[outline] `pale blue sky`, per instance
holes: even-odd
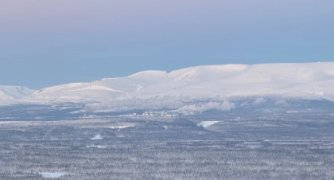
[[[121,76],[143,70],[153,69],[170,70],[190,66],[208,64],[243,63],[249,64],[260,63],[293,62],[328,61],[334,60],[334,0],[198,0],[46,0],[0,0],[0,84],[17,85],[23,85],[34,88],[38,88],[68,82],[97,80],[104,77]]]

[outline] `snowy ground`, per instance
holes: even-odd
[[[132,120],[127,118],[50,121],[2,121],[0,128],[0,179],[121,179],[264,179],[334,179],[334,123],[331,115],[316,114],[312,116],[298,113],[287,113],[287,116],[268,118],[260,117],[256,119],[248,115],[248,119],[242,117],[205,120],[201,117],[190,119],[162,120]]]

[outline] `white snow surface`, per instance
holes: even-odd
[[[122,123],[120,124],[116,124],[109,126],[109,128],[114,129],[124,129],[136,127],[137,124],[135,123]]]
[[[203,121],[197,124],[197,125],[204,128],[207,128],[216,124],[220,122],[221,121]]]
[[[100,134],[96,134],[95,136],[90,139],[92,140],[103,140],[104,139]]]
[[[40,172],[40,174],[43,178],[50,179],[57,179],[61,178],[67,174],[63,172]]]
[[[216,65],[192,67],[169,72],[161,71],[146,71],[137,73],[126,77],[108,78],[97,81],[86,83],[74,83],[50,87],[35,91],[31,95],[29,90],[20,90],[16,89],[4,90],[0,86],[0,101],[18,99],[24,102],[46,103],[65,102],[75,102],[88,104],[87,108],[103,110],[114,109],[118,110],[140,106],[142,108],[168,108],[172,106],[180,108],[179,111],[186,111],[193,109],[197,111],[203,111],[207,108],[199,105],[191,105],[183,106],[182,102],[189,100],[206,98],[217,99],[222,99],[221,103],[209,103],[208,106],[218,109],[229,109],[232,105],[223,100],[233,97],[264,96],[276,96],[290,98],[313,99],[321,99],[334,100],[334,62],[319,62],[317,63],[293,63],[271,64],[246,65],[242,64]]]

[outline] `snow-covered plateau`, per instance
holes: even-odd
[[[84,104],[84,111],[90,111],[102,113],[107,112],[114,112],[140,110],[167,110],[174,112],[186,114],[199,113],[211,110],[216,110],[227,111],[236,107],[232,100],[236,99],[252,97],[256,97],[255,103],[261,103],[264,97],[274,97],[277,99],[292,99],[319,100],[334,101],[334,62],[317,62],[315,63],[299,63],[265,64],[252,65],[236,64],[202,66],[192,67],[169,72],[161,71],[144,71],[125,77],[107,78],[92,82],[65,84],[36,90],[32,90],[22,87],[0,86],[0,104],[4,105],[23,104],[57,105],[65,103]]]

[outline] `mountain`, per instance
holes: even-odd
[[[34,91],[34,90],[21,86],[0,86],[0,104],[5,104],[14,102],[17,100],[19,100],[33,93]]]
[[[77,83],[65,84],[46,88],[34,91],[21,87],[9,87],[0,89],[1,97],[0,101],[5,101],[14,100],[22,103],[45,104],[49,105],[69,103],[85,105],[85,111],[102,112],[113,112],[143,110],[165,110],[184,113],[195,112],[204,112],[212,109],[226,111],[233,109],[235,105],[232,101],[236,99],[252,97],[274,97],[278,99],[290,99],[321,100],[334,101],[334,62],[320,62],[318,63],[298,63],[245,65],[241,64],[217,65],[192,67],[169,72],[161,71],[146,71],[137,73],[126,77],[108,78],[92,82],[84,83]]]
[[[46,88],[35,92],[30,98],[46,102],[51,101],[86,102],[106,102],[118,99],[147,98],[158,97],[186,97],[197,98],[202,97],[204,98],[220,96],[225,98],[243,96],[275,96],[305,98],[315,98],[334,99],[334,63],[306,63],[304,64],[271,64],[249,65],[230,65],[200,66],[183,69],[170,72],[158,71],[147,71],[141,72],[125,77],[104,79],[89,83],[78,83],[68,84]]]

